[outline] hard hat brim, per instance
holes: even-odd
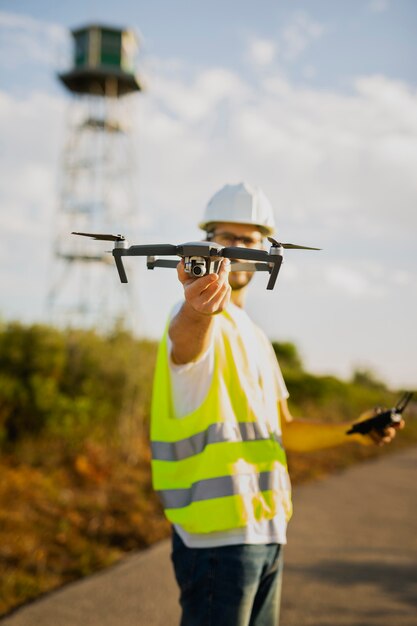
[[[268,236],[275,234],[275,229],[271,227],[260,224],[256,224],[239,220],[228,219],[223,221],[220,220],[207,222],[202,222],[198,224],[199,228],[207,232],[211,231],[216,224],[227,223],[233,223],[241,225],[246,225],[253,228],[257,228],[263,235]]]

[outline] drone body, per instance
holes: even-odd
[[[128,280],[124,267],[122,257],[127,256],[146,256],[148,270],[157,267],[166,267],[173,268],[177,266],[179,260],[158,258],[166,256],[178,256],[184,259],[184,270],[193,277],[198,278],[210,273],[216,273],[223,258],[231,259],[231,271],[268,271],[270,276],[267,286],[269,290],[273,289],[283,260],[283,254],[284,248],[297,249],[320,250],[319,249],[291,244],[280,243],[269,237],[271,246],[269,251],[242,247],[231,246],[225,247],[213,241],[191,242],[178,245],[167,244],[135,245],[129,246],[125,238],[121,235],[113,235],[73,232],[72,234],[90,237],[97,240],[114,241],[114,247],[112,251],[121,282],[126,284]]]

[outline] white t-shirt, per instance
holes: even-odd
[[[244,310],[230,303],[227,310],[234,320],[245,345],[249,362],[252,368],[255,380],[259,380],[265,406],[265,415],[269,416],[268,430],[281,434],[277,404],[278,400],[288,398],[289,395],[271,344],[265,334],[250,319]],[[253,522],[242,528],[205,534],[192,534],[185,531],[179,525],[175,525],[176,530],[185,544],[192,548],[212,547],[225,545],[248,544],[286,543],[286,522],[285,513],[282,509],[273,519]],[[175,413],[179,419],[198,408],[208,392],[214,368],[214,350],[211,346],[197,361],[181,365],[174,364],[169,358]],[[179,310],[182,302],[172,312],[173,318]],[[168,349],[170,355],[172,344],[168,338]]]

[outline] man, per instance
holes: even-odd
[[[293,419],[287,405],[288,393],[270,342],[243,310],[248,285],[254,274],[247,272],[230,272],[230,261],[224,258],[218,273],[194,279],[185,272],[183,261],[178,266],[178,277],[184,288],[184,300],[173,312],[160,347],[155,375],[151,430],[154,486],[162,499],[167,517],[173,524],[173,563],[181,594],[182,626],[277,626],[279,617],[282,558],[282,547],[286,542],[286,526],[291,514],[290,486],[284,450],[313,450],[347,442],[347,424],[317,424]],[[261,249],[265,235],[274,234],[273,208],[261,190],[242,183],[223,187],[208,203],[201,228],[206,231],[206,238],[225,246],[236,245]],[[377,443],[389,442],[396,433],[392,427],[381,433],[371,433]],[[369,443],[371,438],[355,435],[358,441]]]

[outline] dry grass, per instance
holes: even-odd
[[[143,437],[131,442],[130,451],[134,450],[134,462],[128,462],[117,448],[91,441],[72,448],[63,442],[40,441],[28,443],[19,450],[19,460],[11,455],[0,460],[0,615],[6,613],[15,607],[72,580],[88,575],[121,559],[126,553],[143,548],[169,535],[169,525],[164,519],[160,505],[151,488],[149,447]],[[403,448],[417,443],[417,424],[413,423],[389,448],[363,447],[353,444],[320,452],[305,454],[289,453],[289,464],[293,485],[320,478],[338,471],[353,463]]]
[[[98,444],[89,442],[74,457],[63,451],[62,464],[53,467],[47,462],[42,467],[14,462],[11,457],[0,462],[0,614],[67,582],[90,574],[115,562],[128,552],[146,547],[166,536],[170,529],[150,486],[149,454],[143,445],[142,461],[133,466],[127,463],[118,455],[113,454]]]

